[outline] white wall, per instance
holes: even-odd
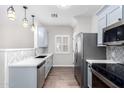
[[[93,33],[97,33],[98,31],[98,25],[97,16],[95,15],[93,15],[91,21],[91,32]]]
[[[4,74],[5,76],[4,72],[5,74],[4,68],[5,64],[3,63],[5,62],[4,53],[2,52],[0,52],[0,88],[3,88],[4,86],[4,77],[5,79]]]
[[[8,6],[3,5],[5,6],[0,6],[0,48],[33,48],[34,46],[34,33],[29,29],[31,28],[27,28],[27,29],[22,26],[23,21],[22,23],[22,21],[24,17],[24,12],[21,12],[25,10],[20,6],[14,6],[16,13],[16,20],[14,21],[10,21],[7,16],[7,10]],[[29,22],[30,24],[31,22],[28,18]],[[20,11],[16,11],[19,9],[20,9]]]
[[[72,43],[73,29],[71,27],[67,26],[46,26],[46,28],[48,32],[48,52],[50,52],[54,53],[53,62],[54,62],[54,66],[73,66],[73,58],[72,47],[73,49]],[[56,54],[55,51],[55,35],[69,35],[70,37],[70,53],[68,54]]]
[[[75,27],[74,28],[74,37],[77,33],[81,32],[88,33],[97,33],[98,29],[97,31],[97,24],[98,26],[97,21],[97,16],[95,15],[91,16],[79,16],[75,17],[75,19],[77,23]]]
[[[75,19],[77,22],[76,26],[74,28],[74,35],[78,33],[78,32],[91,33],[91,20],[92,18],[91,17],[83,16],[79,16],[75,17]]]
[[[30,29],[30,28],[27,29],[22,26],[22,21],[20,22],[16,21],[16,20],[12,22],[13,21],[8,20],[7,18],[5,19],[0,18],[1,22],[0,23],[0,48],[33,48],[34,46],[34,34]],[[6,15],[5,17],[7,17]]]

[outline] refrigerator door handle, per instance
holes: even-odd
[[[75,64],[78,60],[78,55],[77,51],[78,53],[77,42],[75,48],[75,54],[74,52],[75,57],[74,55],[75,59],[74,57],[75,60]]]

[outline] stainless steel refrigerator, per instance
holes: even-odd
[[[106,51],[105,47],[97,47],[97,34],[95,33],[81,33],[83,32],[79,33],[80,34],[76,35],[75,40],[75,44],[74,59],[74,74],[76,79],[80,86],[80,87],[84,87],[84,88],[88,87],[87,84],[87,66],[86,59],[106,59]]]

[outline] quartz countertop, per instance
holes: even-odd
[[[116,63],[114,64],[119,63],[121,62],[116,62],[112,60],[95,60],[87,59],[86,61],[91,64],[94,63],[107,63],[105,64],[110,63],[114,63],[112,64]]]
[[[41,55],[46,55],[48,57],[43,58],[39,58],[31,57],[21,61],[8,64],[9,67],[36,67],[43,62],[49,57],[52,56],[52,53],[48,54],[43,54]],[[39,56],[41,56],[40,54]],[[37,57],[37,56],[36,55],[36,57]]]

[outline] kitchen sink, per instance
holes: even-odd
[[[37,58],[44,58],[48,56],[43,55],[41,56],[34,57]]]

